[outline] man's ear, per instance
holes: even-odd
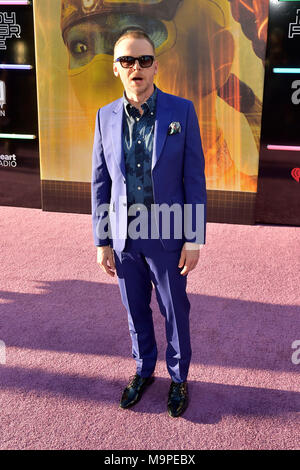
[[[119,73],[118,69],[117,64],[114,64],[113,67],[113,72],[116,77],[120,76],[119,75]]]
[[[156,75],[158,71],[158,63],[159,62],[155,61],[154,75]]]

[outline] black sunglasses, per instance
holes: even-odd
[[[120,62],[121,66],[124,68],[132,68],[134,65],[137,59],[141,68],[147,68],[151,67],[154,61],[154,56],[150,55],[143,55],[138,57],[128,56],[122,56],[116,59],[115,62]]]

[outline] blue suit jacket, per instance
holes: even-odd
[[[173,237],[169,239],[162,237],[161,229],[159,229],[160,238],[166,250],[173,250],[180,249],[185,241],[195,242],[204,244],[206,236],[206,187],[204,169],[205,164],[198,121],[193,102],[164,92],[157,88],[157,101],[152,163],[152,180],[155,205],[166,203],[170,205],[178,202],[181,206],[183,215],[183,204],[189,204],[189,209],[186,214],[185,222],[191,226],[196,235],[192,237],[185,236],[184,226],[182,226],[183,235],[181,239]],[[93,153],[91,191],[92,199],[92,218],[94,242],[98,246],[111,245],[115,250],[120,251],[124,249],[127,231],[127,205],[125,164],[122,140],[123,97],[98,110],[96,118]],[[171,122],[180,122],[182,132],[168,135],[168,129]],[[99,230],[108,220],[111,228],[111,238],[103,237]],[[104,209],[109,206],[109,213]]]

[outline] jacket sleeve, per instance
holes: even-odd
[[[111,192],[111,179],[109,174],[104,156],[100,124],[100,109],[99,109],[96,116],[92,162],[91,192],[92,222],[94,242],[96,246],[106,246],[110,244],[109,207]]]
[[[189,101],[185,141],[184,164],[184,185],[185,197],[184,220],[184,238],[186,242],[192,242],[202,244],[206,244],[206,213],[207,199],[205,173],[205,163],[199,125],[197,115],[193,103]]]

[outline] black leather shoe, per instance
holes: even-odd
[[[170,386],[168,398],[168,402],[167,407],[169,416],[174,417],[178,417],[184,412],[188,405],[189,400],[188,397],[188,391],[187,382],[183,382],[177,383],[172,381]]]
[[[152,375],[149,377],[144,378],[137,374],[130,378],[132,379],[124,390],[122,396],[119,407],[123,408],[127,408],[137,403],[140,399],[146,387],[151,384],[154,380],[154,376]]]

